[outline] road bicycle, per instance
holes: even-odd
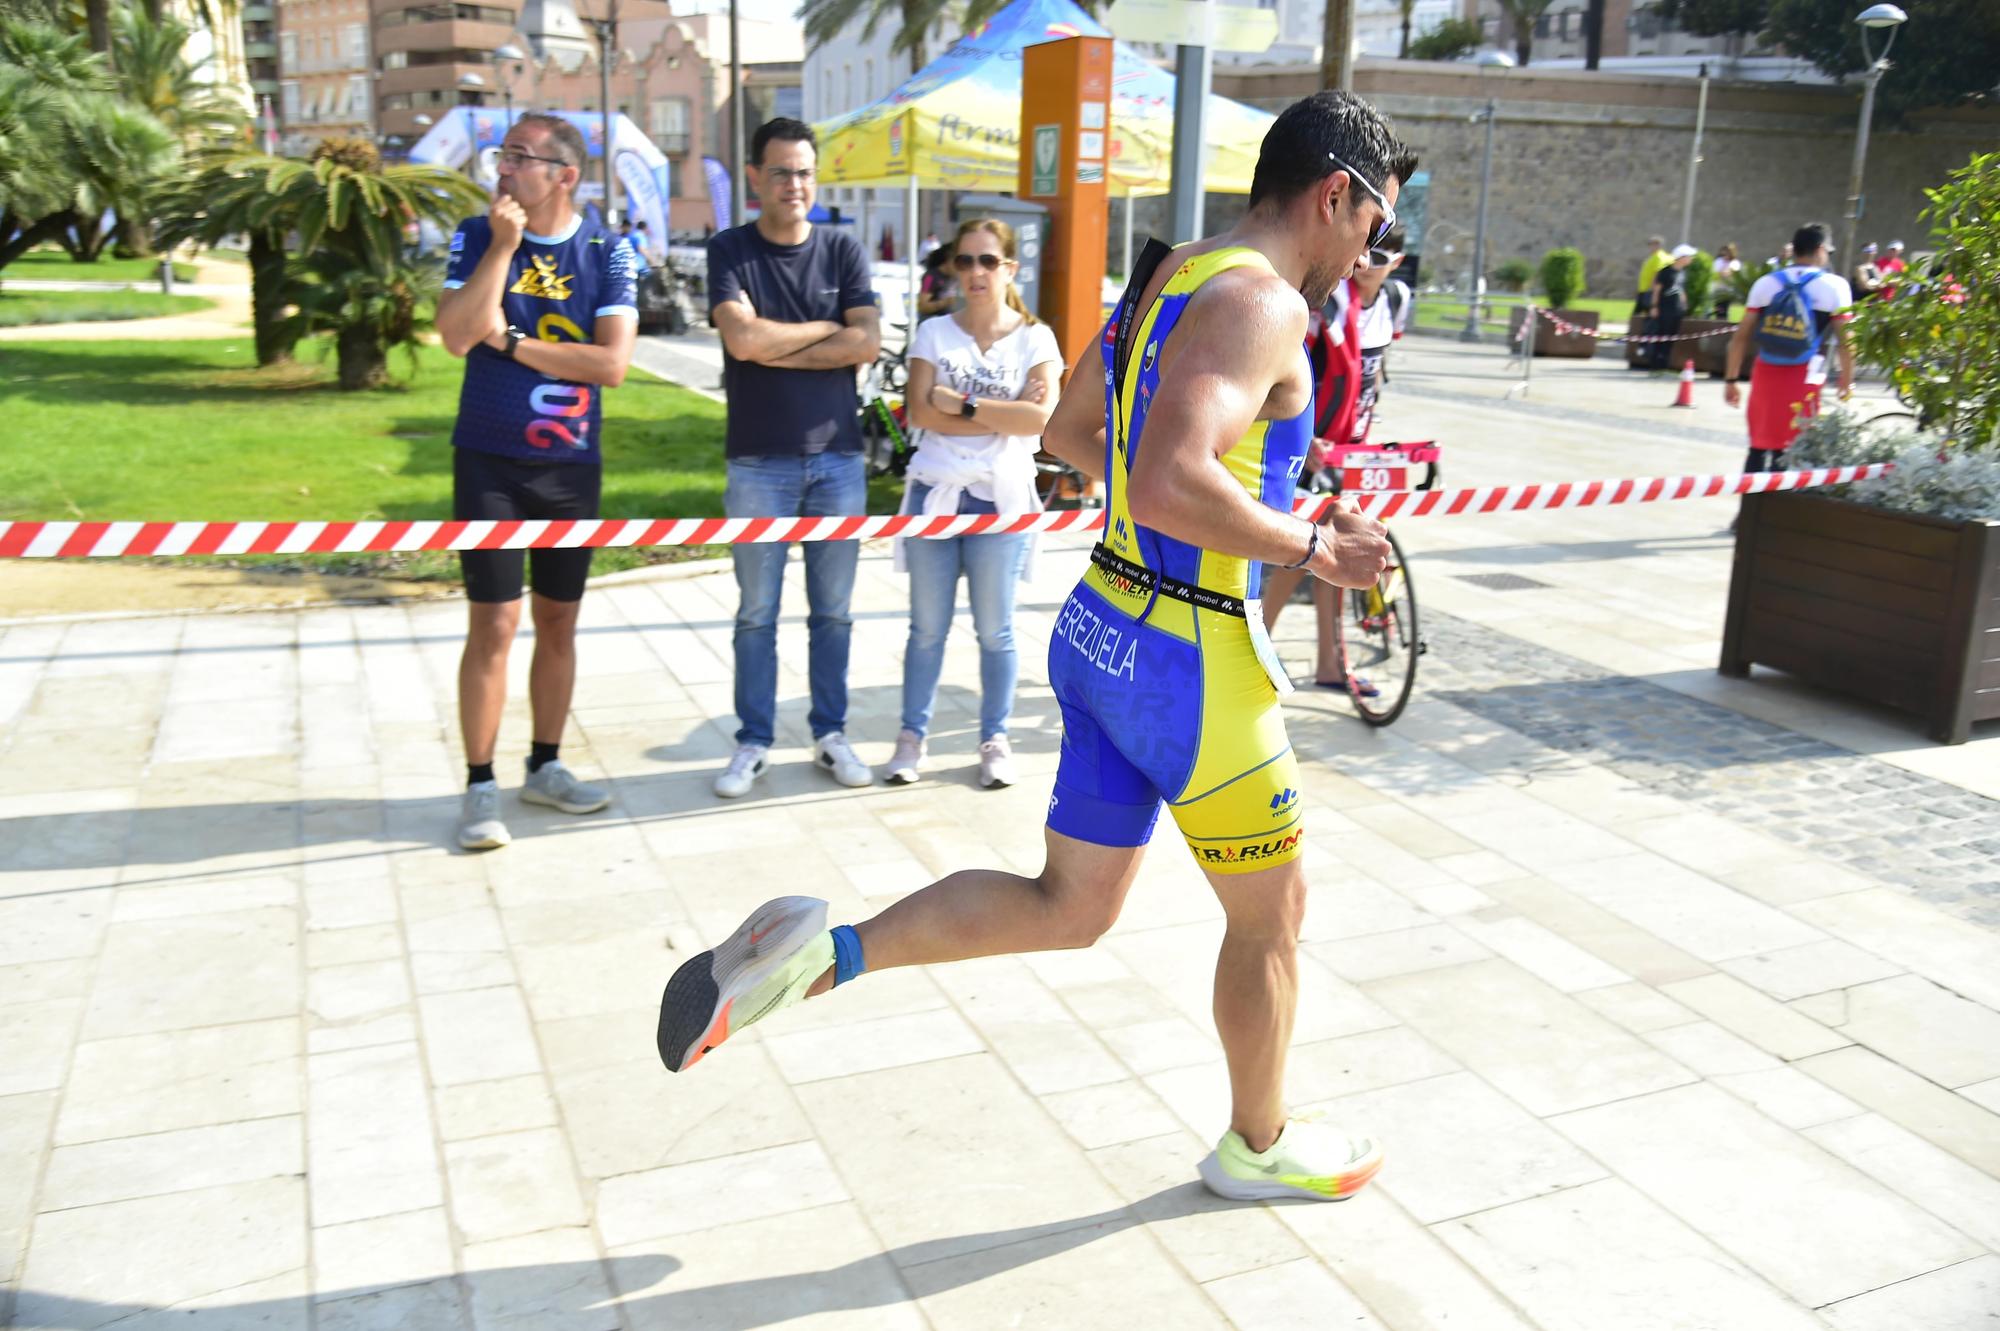
[[[1427,653],[1408,556],[1390,531],[1391,559],[1373,587],[1338,590],[1332,631],[1349,696],[1361,718],[1371,726],[1388,726],[1402,714],[1413,692],[1419,659]],[[1435,488],[1441,479],[1440,448],[1433,440],[1402,443],[1324,445],[1328,462],[1315,477],[1315,492],[1333,494],[1381,494]],[[1420,484],[1410,485],[1410,469],[1421,464],[1425,470]]]

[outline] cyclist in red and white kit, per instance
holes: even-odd
[[[1307,344],[1315,369],[1315,438],[1306,476],[1301,478],[1301,491],[1310,492],[1311,477],[1337,462],[1328,445],[1366,443],[1377,412],[1388,348],[1406,331],[1412,300],[1408,285],[1390,276],[1402,263],[1405,232],[1397,227],[1368,255],[1368,264],[1335,287],[1332,297],[1309,327]],[[1314,599],[1317,622],[1315,686],[1346,691],[1350,687],[1333,632],[1339,591],[1323,583],[1315,583]],[[1263,608],[1267,631],[1272,630],[1304,574],[1267,567]],[[1359,678],[1354,686],[1365,696],[1377,696],[1374,687]]]

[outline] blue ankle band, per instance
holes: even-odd
[[[842,985],[863,973],[866,968],[862,944],[854,927],[842,925],[832,928],[831,933],[835,949],[835,987]]]

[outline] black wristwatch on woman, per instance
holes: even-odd
[[[962,402],[960,410],[961,417],[968,419],[973,418],[980,402],[976,397],[966,396]]]
[[[523,330],[510,324],[504,331],[505,347],[502,355],[511,360],[516,359],[516,354],[519,343],[525,339],[527,335]]]

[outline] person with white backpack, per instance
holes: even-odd
[[[907,472],[904,513],[1016,515],[1040,510],[1034,461],[1040,438],[1059,397],[1062,357],[1052,330],[1028,312],[1014,283],[1018,267],[1013,230],[1002,221],[981,218],[964,221],[948,248],[962,303],[957,312],[927,320],[917,328],[909,353],[908,411],[910,424],[922,432]],[[911,621],[905,654],[901,729],[886,779],[896,785],[919,780],[961,574],[967,584],[981,660],[979,783],[986,788],[1011,785],[1015,779],[1007,731],[1019,667],[1011,628],[1015,598],[1033,537],[1028,534],[980,534],[899,540],[898,562],[910,573]]]
[[[1744,315],[1727,348],[1724,399],[1732,408],[1741,405],[1744,362],[1754,357],[1749,373],[1750,393],[1746,416],[1751,441],[1745,471],[1758,472],[1782,470],[1784,452],[1796,437],[1803,421],[1817,414],[1829,362],[1827,343],[1831,339],[1839,350],[1838,393],[1842,401],[1851,396],[1855,357],[1845,329],[1854,299],[1848,281],[1826,267],[1833,250],[1825,224],[1812,223],[1798,229],[1792,244],[1793,262],[1758,279],[1748,296]]]

